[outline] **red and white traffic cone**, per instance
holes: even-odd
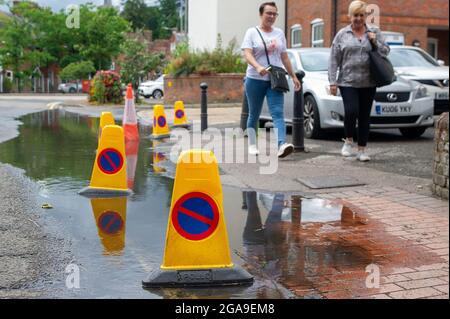
[[[124,131],[125,139],[126,142],[131,141],[139,141],[139,136],[136,112],[134,101],[134,96],[132,86],[130,83],[127,88],[127,91],[125,103],[125,107],[123,119],[123,123],[122,123]]]

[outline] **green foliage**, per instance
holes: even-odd
[[[190,51],[187,43],[183,43],[177,46],[172,59],[166,69],[166,73],[176,77],[183,76],[187,76],[194,73],[204,75],[209,75],[223,73],[244,73],[246,69],[246,65],[243,60],[241,54],[236,50],[237,46],[235,41],[231,41],[225,49],[222,46],[219,35],[218,46],[212,51],[205,50],[201,51]]]
[[[129,22],[133,31],[144,29],[152,30],[154,39],[166,39],[171,37],[172,33],[172,29],[177,29],[179,25],[179,14],[177,10],[176,1],[174,0],[161,0],[159,7],[149,7],[144,0],[126,0],[122,2],[123,6],[122,17]]]
[[[105,103],[119,104],[123,102],[123,98],[122,93],[120,76],[116,73],[112,71],[98,71],[91,83],[92,86],[89,99],[91,103],[92,102],[99,104],[107,104]]]
[[[83,61],[81,62],[75,62],[70,64],[66,67],[60,72],[60,76],[62,80],[70,81],[71,80],[79,80],[88,78],[90,74],[94,73],[95,72],[95,68],[92,62],[90,61]]]
[[[6,93],[11,93],[12,91],[13,84],[11,80],[8,78],[4,78],[3,83],[3,92]]]
[[[149,44],[145,41],[140,41],[136,38],[126,40],[121,47],[123,59],[120,63],[122,80],[126,83],[132,83],[134,88],[137,89],[140,79],[147,75],[150,71],[158,72],[158,69],[164,56],[160,54],[149,54],[147,48]]]

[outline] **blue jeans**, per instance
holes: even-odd
[[[245,83],[245,87],[249,108],[249,115],[247,123],[247,128],[250,145],[256,145],[256,134],[258,127],[258,123],[263,106],[264,98],[267,98],[268,107],[275,127],[278,131],[277,137],[278,147],[285,143],[286,137],[286,129],[284,117],[284,94],[278,91],[272,90],[270,81],[257,80],[249,78],[246,78]]]

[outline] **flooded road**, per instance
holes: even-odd
[[[225,214],[232,260],[255,276],[255,283],[250,287],[218,289],[168,289],[145,291],[140,283],[152,270],[161,266],[174,181],[166,176],[174,175],[162,164],[167,160],[163,150],[170,147],[164,144],[155,145],[142,135],[140,144],[127,148],[128,184],[135,194],[127,198],[90,199],[77,195],[78,191],[88,185],[95,156],[99,119],[55,110],[28,115],[21,118],[20,136],[0,145],[0,161],[23,169],[30,178],[40,185],[39,202],[52,205],[53,209],[42,210],[42,215],[52,226],[47,231],[58,231],[71,242],[72,263],[80,267],[80,289],[64,289],[65,274],[61,274],[62,295],[48,291],[49,297],[108,298],[323,298],[322,288],[332,276],[350,270],[359,274],[358,285],[363,286],[365,267],[374,262],[382,264],[386,257],[363,241],[359,243],[343,235],[350,229],[357,240],[363,238],[365,233],[382,230],[367,228],[368,220],[364,213],[356,213],[341,203],[323,200],[302,198],[296,194],[277,193],[273,194],[223,187]]]

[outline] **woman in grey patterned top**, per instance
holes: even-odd
[[[331,94],[337,95],[338,87],[344,102],[345,116],[344,120],[345,136],[344,145],[341,152],[343,156],[348,157],[352,156],[353,140],[356,124],[358,119],[358,147],[357,160],[364,162],[371,161],[366,152],[366,148],[368,140],[370,127],[370,114],[376,90],[376,84],[370,73],[370,61],[369,52],[375,47],[381,55],[387,56],[391,50],[385,42],[384,38],[378,29],[366,25],[367,13],[367,4],[362,1],[353,1],[349,7],[349,15],[352,23],[339,31],[333,41],[331,55],[329,63],[329,78]]]

